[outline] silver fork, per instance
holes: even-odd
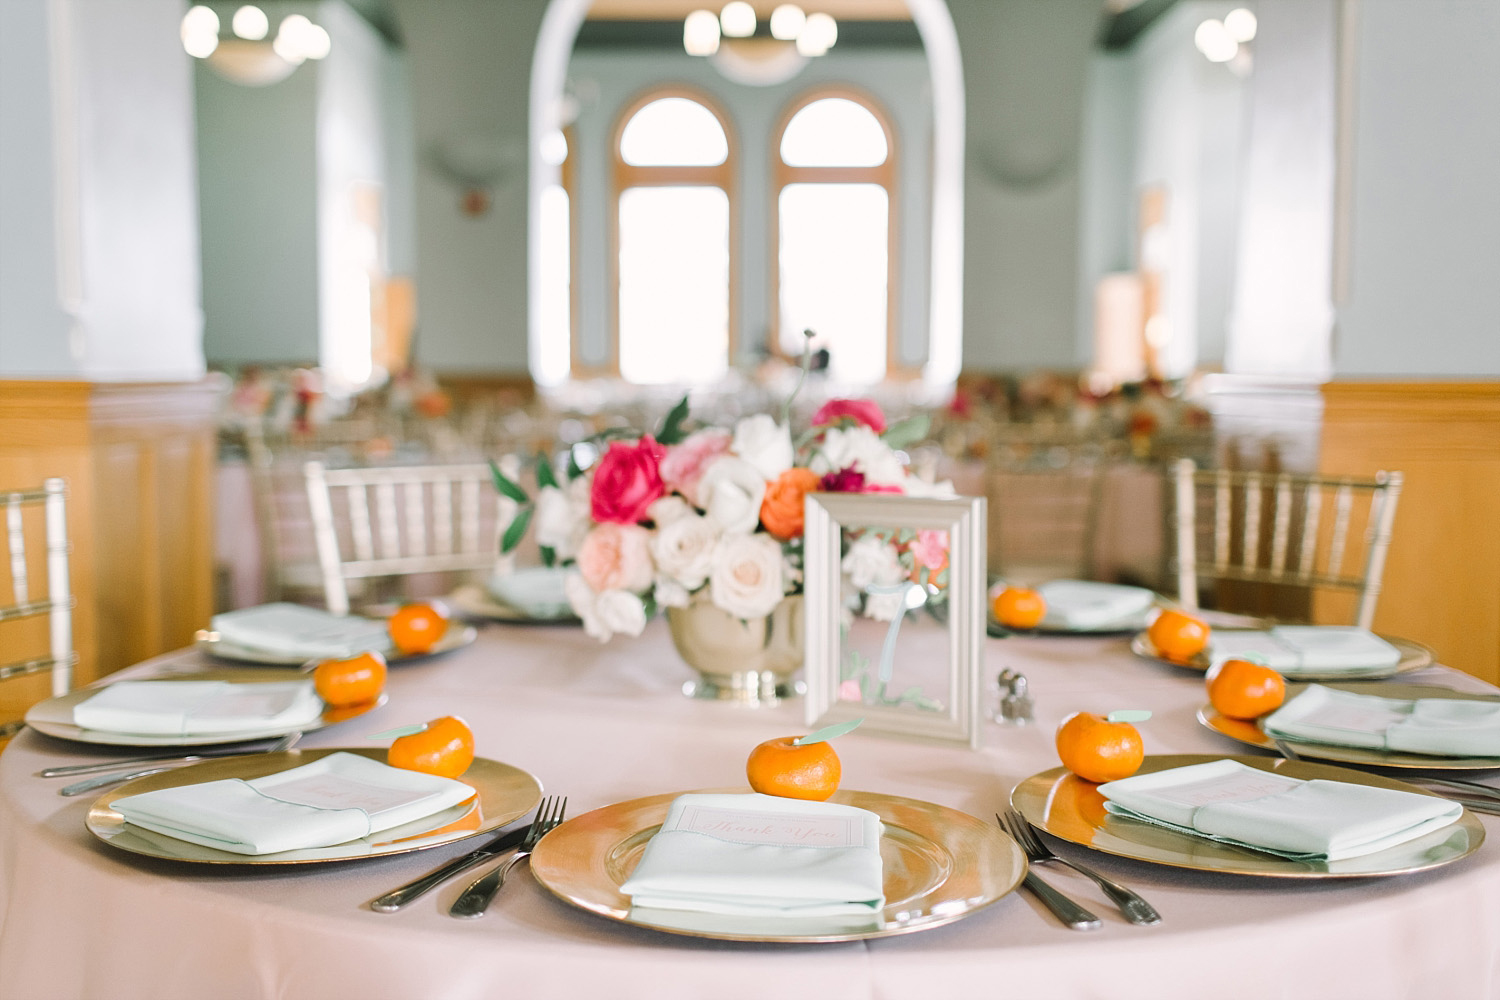
[[[119,773],[101,775],[65,786],[58,791],[60,795],[70,797],[137,778],[169,770],[189,761],[194,758],[183,759],[179,758],[156,766]],[[281,752],[289,749],[297,743],[302,735],[302,731],[295,731],[282,737],[263,751],[248,751],[247,754],[272,753]]]
[[[563,821],[566,810],[567,798],[547,797],[538,807],[534,818],[525,838],[512,856],[500,865],[470,884],[461,894],[449,910],[450,916],[462,918],[477,918],[484,914],[489,904],[500,888],[509,872],[518,862],[529,856],[544,835]]]
[[[1013,809],[1007,809],[1004,816],[996,816],[1001,826],[1016,840],[1031,861],[1039,863],[1055,862],[1069,867],[1094,881],[1120,910],[1130,923],[1141,925],[1154,925],[1162,922],[1159,913],[1145,900],[1136,893],[1093,870],[1058,856],[1047,848],[1026,819]]]

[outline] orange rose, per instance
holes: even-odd
[[[770,534],[784,542],[802,534],[804,527],[804,494],[818,489],[821,478],[809,469],[801,467],[794,467],[787,470],[768,485],[760,511],[760,520]]]

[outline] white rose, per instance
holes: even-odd
[[[713,567],[715,546],[721,532],[717,523],[695,513],[688,513],[659,527],[651,537],[650,548],[659,576],[663,575],[674,580],[688,590],[695,590],[703,585]]]
[[[658,528],[686,516],[696,514],[695,509],[683,498],[674,494],[669,494],[658,499],[649,506],[647,513],[649,519],[655,523]]]
[[[869,428],[862,425],[848,428],[831,428],[827,430],[811,465],[814,471],[823,475],[852,467],[863,474],[868,485],[903,485],[907,477],[905,469],[894,451]]]
[[[565,580],[565,590],[571,607],[582,621],[586,634],[604,643],[617,632],[634,636],[640,634],[646,623],[644,606],[638,597],[626,591],[614,590],[597,593],[592,590],[580,574],[572,572]]]
[[[842,560],[841,569],[853,586],[862,591],[873,585],[892,585],[906,576],[895,548],[887,542],[873,535],[865,535],[854,542]]]
[[[942,480],[935,483],[913,475],[907,477],[904,483],[904,494],[912,497],[946,499],[953,498],[957,495],[951,480]]]
[[[568,493],[557,487],[548,486],[542,488],[538,496],[535,513],[535,536],[539,546],[553,548],[560,559],[567,559],[576,554],[579,545],[589,526],[588,509],[586,505],[581,508]]]
[[[779,424],[769,414],[756,414],[739,421],[736,425],[730,450],[754,466],[766,480],[773,480],[790,468],[793,462],[793,447],[789,429]]]
[[[665,576],[657,576],[654,586],[654,598],[657,605],[661,607],[685,607],[690,603],[691,593],[677,581]]]
[[[706,470],[700,483],[698,493],[707,515],[727,533],[752,533],[759,524],[759,516],[766,489],[766,480],[756,468],[744,459],[733,456],[724,456],[715,460]]]
[[[598,620],[611,634],[618,633],[630,636],[639,636],[644,629],[647,620],[644,605],[640,598],[630,592],[622,590],[610,590],[599,594],[596,606],[596,613]]]
[[[729,613],[744,619],[756,618],[769,614],[783,597],[782,546],[767,534],[725,535],[716,548],[713,570],[710,577],[710,595],[715,605]]]
[[[864,611],[865,616],[875,620],[889,622],[905,612],[904,601],[905,591],[898,591],[891,593],[868,593],[865,598]]]

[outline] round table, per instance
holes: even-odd
[[[1085,934],[1065,929],[1027,894],[1017,893],[954,923],[918,933],[854,943],[795,946],[726,943],[673,936],[600,919],[553,898],[523,870],[508,883],[484,919],[460,922],[445,913],[466,880],[453,880],[396,915],[371,912],[367,901],[472,848],[472,842],[376,860],[290,868],[186,865],[126,855],[96,840],[83,826],[91,797],[61,798],[58,781],[34,776],[44,766],[98,759],[104,754],[27,731],[0,756],[0,994],[12,998],[423,998],[429,1000],[511,996],[896,998],[989,995],[1027,997],[1429,997],[1491,999],[1500,995],[1500,817],[1483,819],[1496,842],[1440,870],[1389,879],[1294,881],[1202,874],[1055,846],[1142,892],[1165,917],[1160,927],[1129,926],[1092,884],[1052,865],[1043,874],[1104,918],[1103,930]],[[472,723],[479,754],[526,768],[579,813],[618,801],[657,793],[741,784],[747,750],[766,738],[805,731],[800,700],[764,709],[685,699],[678,691],[689,676],[658,621],[641,638],[600,645],[573,628],[490,625],[466,650],[392,668],[386,706],[305,738],[303,747],[370,746],[364,736],[454,712]],[[989,819],[1018,780],[1056,765],[1052,730],[1070,711],[1146,707],[1156,713],[1142,728],[1149,753],[1251,753],[1198,725],[1193,714],[1204,699],[1201,675],[1136,658],[1121,638],[1017,637],[985,642],[985,677],[1010,667],[1028,675],[1036,701],[1036,724],[1022,728],[985,723],[981,750],[925,745],[858,731],[839,740],[845,787],[920,798]],[[1481,691],[1481,682],[1435,666],[1402,679]],[[202,658],[185,650],[131,669],[133,675]]]

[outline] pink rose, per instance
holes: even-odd
[[[899,485],[870,482],[863,473],[851,466],[823,476],[820,485],[822,492],[849,493],[867,493],[900,494],[904,491]]]
[[[883,433],[887,427],[887,422],[879,406],[871,400],[835,399],[824,403],[813,415],[811,422],[815,427],[835,424],[846,418],[868,427],[877,434]]]
[[[633,524],[645,518],[648,507],[664,493],[664,486],[659,467],[665,448],[647,434],[633,445],[615,440],[600,460],[594,473],[590,499],[592,518],[598,522]]]
[[[666,489],[678,492],[697,507],[704,507],[697,494],[699,483],[707,467],[714,460],[729,451],[733,436],[726,430],[713,428],[695,432],[678,444],[667,448],[666,454],[660,464],[660,472]]]
[[[577,558],[578,569],[584,580],[595,593],[616,590],[635,592],[644,590],[653,581],[654,569],[649,547],[650,531],[635,524],[601,523],[592,529],[583,540]]]
[[[910,547],[910,551],[918,567],[922,567],[935,571],[939,570],[947,564],[948,552],[948,532],[939,530],[919,529],[916,538]]]

